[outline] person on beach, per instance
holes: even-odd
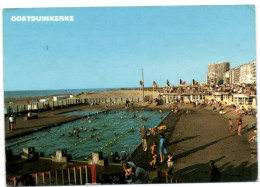
[[[241,114],[237,120],[238,122],[238,135],[241,136],[243,135],[241,135],[242,121],[242,116]]]
[[[143,151],[147,152],[147,138],[149,134],[149,132],[143,124],[142,129],[139,130],[139,133],[142,137],[142,141]]]
[[[114,155],[113,151],[111,151],[107,158],[108,158],[108,162],[111,163],[112,161],[113,163]]]
[[[150,151],[152,155],[153,160],[150,162],[150,165],[155,169],[156,169],[156,165],[157,155],[155,151],[157,144],[155,141],[151,147],[150,146]]]
[[[199,102],[197,98],[196,103],[196,108],[200,107],[199,106]]]
[[[113,160],[113,162],[117,163],[121,162],[119,161],[121,160],[119,155],[118,152],[115,152]]]
[[[252,142],[256,142],[257,143],[257,128],[256,130],[255,128],[254,133],[256,133],[256,135],[253,136],[247,141]]]
[[[8,130],[11,130],[11,124],[9,118],[10,117],[9,114],[6,118],[8,122]]]
[[[136,166],[133,162],[124,162],[123,161],[122,166],[125,172],[125,178],[128,179],[132,174],[132,169],[137,167]]]
[[[12,114],[9,118],[10,126],[11,132],[12,130],[13,132],[14,128],[15,119],[13,115]]]
[[[168,156],[167,164],[168,168],[169,168],[167,172],[167,173],[172,175],[173,165],[173,157],[171,153],[168,153],[167,158]]]
[[[162,164],[164,160],[164,154],[167,154],[165,146],[165,135],[162,133],[158,134],[160,135],[159,147],[160,161]]]
[[[21,176],[20,176],[16,183],[16,186],[36,186],[35,180],[34,179],[31,175],[25,174]]]
[[[154,136],[156,133],[156,128],[152,127],[151,130],[151,132]]]
[[[134,168],[132,168],[133,175],[132,176],[132,183],[139,184],[147,184],[149,180],[149,176],[146,171],[142,168],[138,167]]]
[[[221,175],[218,169],[215,167],[214,162],[213,160],[210,160],[209,165],[210,167],[209,172],[210,178],[210,182],[218,182],[220,178],[220,174]]]
[[[229,129],[231,132],[232,133],[235,131],[232,129],[233,125],[233,123],[231,119],[227,120],[229,121]]]

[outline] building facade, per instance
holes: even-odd
[[[252,61],[252,62],[234,68],[228,71],[224,74],[224,84],[242,84],[244,83],[249,84],[256,83],[256,61]]]
[[[225,72],[229,71],[230,69],[230,62],[218,62],[220,63],[216,63],[210,64],[208,66],[208,72],[206,76],[206,84],[208,85],[213,84],[217,84],[222,81],[224,82],[224,76]]]

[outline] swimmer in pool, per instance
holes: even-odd
[[[117,137],[119,135],[117,131],[115,134]]]
[[[79,135],[77,135],[76,138],[79,139]]]
[[[97,137],[96,139],[97,143],[99,140]]]
[[[105,124],[102,124],[102,127],[105,127]]]
[[[73,135],[69,132],[67,135],[69,137]]]

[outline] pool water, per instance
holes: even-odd
[[[92,115],[89,121],[84,118],[50,128],[49,132],[45,131],[41,131],[28,135],[22,137],[9,140],[6,141],[6,146],[10,147],[15,155],[19,155],[24,147],[35,147],[35,151],[39,152],[43,152],[45,157],[49,157],[54,154],[57,149],[67,149],[67,153],[72,155],[73,160],[85,160],[90,157],[91,153],[98,151],[103,151],[103,155],[107,156],[111,151],[120,153],[123,149],[123,145],[129,145],[132,151],[141,141],[141,137],[138,132],[144,124],[148,129],[157,126],[161,121],[169,112],[164,111],[161,115],[158,111],[141,111],[137,113],[135,118],[132,117],[135,112],[123,111],[115,112],[111,110],[108,114],[100,113],[98,115],[98,119],[95,119]],[[73,133],[73,128],[80,130],[78,131],[79,138],[77,139],[75,134],[70,137],[67,136],[68,132]],[[148,117],[148,121],[140,121],[141,117]],[[91,128],[97,129],[91,132]],[[120,135],[115,135],[116,131]],[[100,141],[95,141],[97,137]],[[134,132],[130,131],[133,127]],[[101,125],[105,123],[105,126]],[[162,114],[162,118],[160,118]]]
[[[62,115],[87,115],[85,116],[89,115],[98,114],[102,112],[103,111],[99,111],[87,110],[83,110],[81,111],[74,111],[70,112],[62,113]]]

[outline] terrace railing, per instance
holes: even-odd
[[[87,165],[74,167],[65,169],[43,172],[31,174],[30,175],[34,178],[36,186],[44,186],[73,185],[82,185],[92,183],[92,184],[96,184],[96,170],[97,164],[92,164],[94,165]],[[7,184],[11,185],[16,186],[17,180],[22,176],[18,176],[10,178],[7,180]],[[91,172],[89,174],[88,169],[88,167]],[[91,180],[89,180],[89,177],[91,177]]]
[[[157,171],[158,183],[186,183],[188,182],[177,177],[167,173],[161,172],[163,171],[159,170]]]

